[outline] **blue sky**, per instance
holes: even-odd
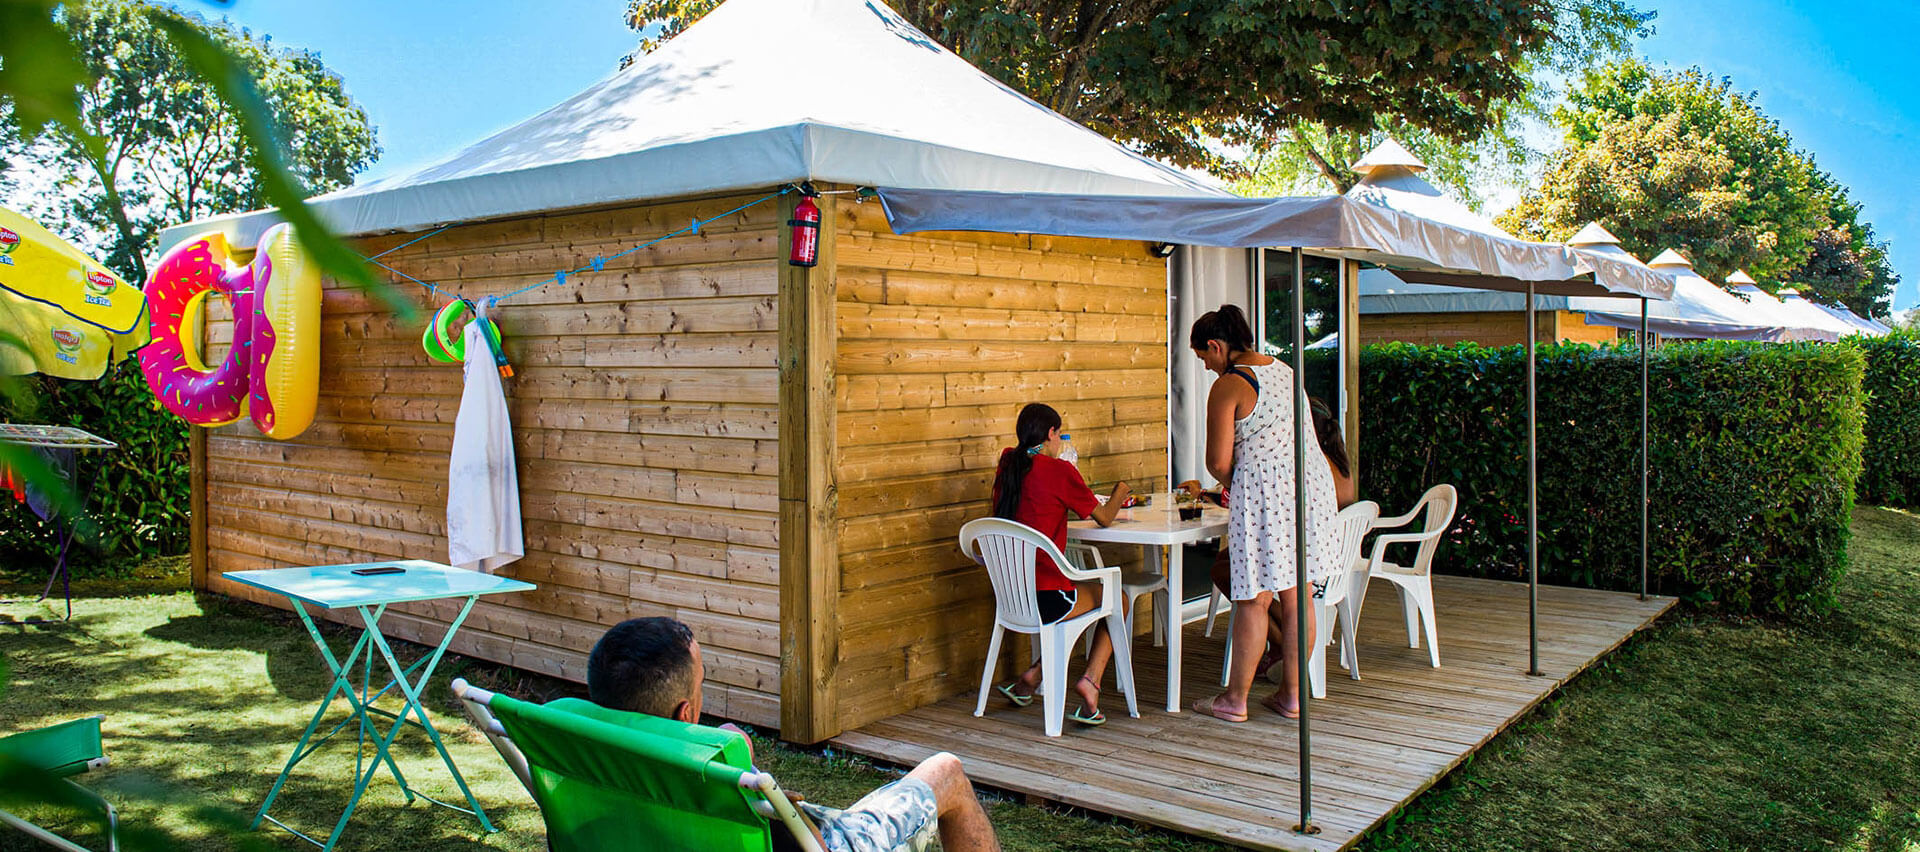
[[[625,0],[545,0],[539,3],[472,0],[456,4],[377,0],[238,0],[229,6],[196,1],[178,5],[213,17],[226,16],[285,45],[315,50],[346,80],[349,91],[375,122],[385,154],[366,179],[411,171],[544,109],[611,73],[637,39],[622,23]],[[1920,27],[1920,4],[1888,0],[1836,4],[1817,0],[1637,0],[1636,5],[1657,11],[1656,34],[1640,46],[1650,61],[1678,67],[1697,65],[1757,95],[1762,108],[1854,193],[1881,238],[1892,241],[1895,268],[1905,276],[1893,301],[1902,310],[1920,305],[1920,186],[1914,161],[1920,138],[1920,67],[1908,42]]]

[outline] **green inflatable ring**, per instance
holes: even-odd
[[[463,334],[457,335],[452,333],[453,324],[474,313],[471,303],[464,299],[456,299],[439,309],[423,333],[422,344],[430,359],[442,363],[464,363],[466,354]],[[501,343],[497,323],[487,322],[482,325],[482,330],[492,351],[501,352]]]

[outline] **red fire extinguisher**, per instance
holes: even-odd
[[[793,217],[788,223],[792,229],[789,264],[801,267],[814,267],[817,263],[821,213],[810,194],[803,197],[796,206]]]

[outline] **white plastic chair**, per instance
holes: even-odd
[[[1036,636],[1040,650],[1045,731],[1048,737],[1060,737],[1064,723],[1068,663],[1076,637],[1103,619],[1113,642],[1113,662],[1130,717],[1138,717],[1127,621],[1122,605],[1121,571],[1115,566],[1096,571],[1081,571],[1047,536],[1025,525],[1001,518],[983,518],[966,523],[959,533],[960,549],[987,569],[996,597],[996,619],[981,678],[975,716],[984,715],[1006,630]],[[1044,552],[1070,581],[1099,581],[1102,589],[1101,603],[1085,613],[1048,624],[1041,623],[1037,604],[1036,557]]]
[[[1122,570],[1121,584],[1127,605],[1124,610],[1129,637],[1133,635],[1135,605],[1141,595],[1158,594],[1152,609],[1155,645],[1163,644],[1166,627],[1167,581],[1164,574],[1143,570]],[[1070,542],[1062,550],[1076,569],[1092,572],[1102,571],[1108,568],[1097,548],[1089,544]],[[1086,633],[1084,652],[1090,653],[1093,633]]]
[[[1339,619],[1341,603],[1350,597],[1359,578],[1359,558],[1365,538],[1378,518],[1380,506],[1372,501],[1359,501],[1340,511],[1334,521],[1339,531],[1335,564],[1343,567],[1325,580],[1324,586],[1315,588],[1314,603],[1318,608],[1316,622],[1316,637],[1309,663],[1310,688],[1313,698],[1322,699],[1326,695],[1325,650],[1331,640],[1336,618],[1341,624],[1341,660],[1353,679],[1358,679],[1356,638],[1357,619]]]
[[[1360,553],[1366,536],[1378,515],[1379,506],[1371,501],[1359,501],[1337,514],[1334,522],[1340,529],[1336,563],[1347,567],[1328,580],[1325,590],[1315,594],[1315,605],[1321,607],[1316,629],[1318,636],[1310,664],[1312,694],[1316,698],[1324,698],[1324,647],[1330,640],[1334,616],[1339,613],[1338,604],[1347,597],[1356,573],[1361,567]],[[1357,680],[1357,653],[1353,651],[1356,621],[1342,620],[1341,662]],[[1232,663],[1230,638],[1223,661],[1221,685],[1227,686]],[[1207,635],[1211,635],[1215,608],[1224,597],[1216,588],[1210,601]],[[1229,606],[1229,637],[1232,629],[1232,614]]]
[[[1378,577],[1392,582],[1399,590],[1410,648],[1419,648],[1420,628],[1423,624],[1431,667],[1440,667],[1431,582],[1431,566],[1441,535],[1451,526],[1458,504],[1457,490],[1449,484],[1440,484],[1429,489],[1413,509],[1405,515],[1378,520],[1374,526],[1375,531],[1407,526],[1424,513],[1425,523],[1422,532],[1381,534],[1374,537],[1369,557],[1355,579],[1356,583],[1341,608],[1343,623],[1357,624],[1371,577]],[[1384,560],[1386,547],[1398,543],[1418,544],[1417,556],[1410,567]],[[1353,663],[1357,672],[1357,650]]]

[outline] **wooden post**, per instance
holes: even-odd
[[[1341,329],[1342,372],[1347,404],[1343,425],[1351,478],[1357,483],[1360,475],[1360,391],[1359,358],[1361,345],[1358,282],[1360,262],[1349,260],[1344,262],[1345,269]]]
[[[190,561],[190,586],[198,592],[209,587],[209,569],[207,509],[208,503],[207,487],[208,483],[207,429],[188,424],[190,461],[189,539]]]
[[[815,200],[821,210],[818,264],[810,269],[788,264],[791,230],[785,223],[801,196],[794,194],[782,198],[779,263],[779,519],[781,658],[780,710],[782,738],[795,742],[814,743],[839,733],[835,682],[838,657],[840,583],[837,534],[837,491],[833,480],[836,451],[833,362],[837,337],[834,313],[835,287],[836,202],[832,195]]]

